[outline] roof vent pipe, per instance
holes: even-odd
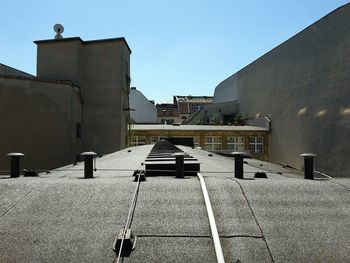
[[[15,178],[19,177],[20,173],[20,157],[24,156],[24,154],[23,153],[19,153],[13,152],[15,153],[9,153],[6,155],[10,157],[10,176],[11,178]]]
[[[317,155],[312,153],[304,153],[300,155],[300,156],[304,158],[304,178],[307,179],[313,180],[314,178],[314,165],[313,161],[314,157],[317,157]]]
[[[184,178],[184,157],[186,154],[182,152],[178,152],[173,154],[175,157],[176,176],[176,178]]]
[[[96,153],[91,151],[89,152],[85,152],[81,153],[81,156],[84,156],[84,179],[93,178],[93,160]]]
[[[234,174],[235,178],[242,179],[244,178],[243,171],[243,158],[245,154],[244,152],[232,152],[231,154],[233,155],[235,160],[234,163]]]

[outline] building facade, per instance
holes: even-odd
[[[5,170],[9,168],[9,160],[5,155],[10,152],[23,152],[25,156],[22,161],[22,168],[33,169],[37,170],[50,168],[74,162],[76,158],[82,151],[82,145],[83,139],[79,125],[82,123],[82,107],[80,91],[79,87],[68,81],[49,81],[36,78],[12,77],[10,76],[6,77],[2,76],[0,79],[0,120],[7,125],[2,125],[0,132],[1,141],[0,154],[0,170]]]
[[[143,95],[141,91],[137,90],[136,87],[131,87],[130,94],[129,93],[130,111],[131,123],[144,124],[152,124],[150,123],[156,124],[157,122],[157,109],[154,103],[154,101],[150,101]]]
[[[213,97],[209,96],[193,96],[191,95],[187,96],[183,96],[177,95],[173,97],[173,103],[161,103],[156,105],[157,109],[158,123],[165,124],[172,124],[176,123],[178,124],[183,123],[189,117],[203,109],[207,106],[211,105]]]
[[[193,96],[191,95],[187,96],[183,96],[177,95],[173,97],[174,104],[178,106],[177,107],[179,112],[179,117],[181,121],[182,122],[188,118],[191,115],[197,111],[202,109],[206,106],[211,105],[213,97],[211,96]]]
[[[269,139],[270,133],[268,129],[259,127],[247,126],[222,126],[200,125],[131,125],[131,137],[129,146],[135,146],[149,144],[154,144],[162,139],[171,138],[192,138],[195,147],[201,147],[206,150],[215,152],[228,153],[235,151],[243,151],[250,155],[251,157],[266,161],[269,161]]]
[[[350,171],[349,155],[350,151],[350,29],[348,25],[350,21],[350,4],[346,4],[326,16],[253,62],[219,84],[215,90],[214,104],[227,103],[238,104],[239,111],[246,116],[260,118],[266,116],[270,119],[272,124],[271,148],[270,161],[277,163],[283,162],[298,169],[303,169],[303,160],[299,155],[308,151],[318,155],[315,168],[320,171],[335,176],[348,176]]]
[[[79,37],[36,41],[37,46],[37,77],[0,75],[0,113],[2,119],[9,123],[0,130],[0,135],[5,141],[0,150],[0,166],[6,169],[9,163],[5,154],[11,152],[21,152],[25,154],[22,168],[37,169],[45,169],[52,168],[75,162],[82,151],[93,151],[99,154],[111,153],[127,146],[128,132],[127,125],[129,112],[130,71],[130,57],[131,51],[124,38],[119,38],[89,41],[83,41]]]
[[[157,117],[158,123],[164,124],[168,124],[181,123],[181,121],[178,108],[177,105],[170,103],[158,103],[160,104],[156,104],[157,112]]]
[[[63,38],[65,39],[36,41],[38,49],[37,62],[37,77],[52,80],[70,80],[75,84],[81,87],[81,92],[84,106],[82,127],[83,139],[83,150],[92,150],[99,153],[109,153],[125,147],[127,140],[127,128],[129,104],[128,98],[130,89],[130,57],[131,51],[124,38],[119,38],[89,41],[83,41],[79,38]]]

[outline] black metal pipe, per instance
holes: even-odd
[[[20,176],[20,157],[24,156],[24,154],[20,153],[10,153],[6,155],[10,157],[10,177],[12,178],[16,178]]]
[[[306,153],[299,155],[304,158],[304,178],[306,179],[313,180],[314,178],[314,162],[313,160],[317,155],[310,153]]]
[[[85,152],[80,155],[84,156],[84,179],[93,178],[93,172],[94,172],[93,168],[93,164],[94,156],[97,154],[95,153],[91,151],[92,152]]]
[[[176,178],[184,178],[184,154],[182,153],[177,153],[173,154],[175,155],[175,160],[176,174]]]
[[[93,156],[85,156],[84,163],[84,178],[93,178]]]
[[[314,179],[313,168],[313,157],[306,157],[304,158],[305,176],[304,174],[305,179],[309,179],[313,180]]]
[[[20,157],[18,156],[11,156],[10,161],[10,177],[13,178],[19,177],[20,173]]]
[[[242,179],[244,178],[243,161],[244,153],[242,152],[234,152],[232,153],[233,155],[235,160],[234,163],[234,174],[235,178]]]

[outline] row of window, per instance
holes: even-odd
[[[222,150],[222,137],[218,136],[205,136],[204,149],[210,151]],[[245,147],[245,137],[227,137],[227,150],[234,151],[242,151],[246,150]],[[264,153],[264,142],[263,137],[249,137],[249,148],[250,152],[255,153]],[[142,145],[146,144],[146,136],[132,136],[130,142],[130,146],[135,146]],[[157,136],[152,136],[149,143],[154,144],[164,138],[163,137]],[[199,137],[193,137],[194,145],[195,147],[199,146]]]

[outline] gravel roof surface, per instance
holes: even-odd
[[[350,178],[319,178],[305,181],[298,171],[277,165],[252,159],[245,159],[244,172],[245,179],[235,179],[233,173],[233,159],[215,154],[209,156],[207,151],[179,146],[184,151],[198,159],[201,164],[201,171],[207,186],[226,262],[350,262]],[[137,184],[133,180],[133,172],[140,169],[152,146],[146,145],[126,149],[96,159],[96,171],[93,179],[83,179],[83,163],[62,167],[36,177],[9,178],[9,176],[0,176],[0,262],[114,262],[116,255],[112,248],[115,237],[125,225],[129,209]],[[199,182],[196,176],[177,179],[172,176],[150,177],[141,183],[131,226],[132,233],[137,236],[136,248],[124,262],[216,262],[215,254],[206,210]],[[254,179],[255,172],[266,172],[268,179]]]

